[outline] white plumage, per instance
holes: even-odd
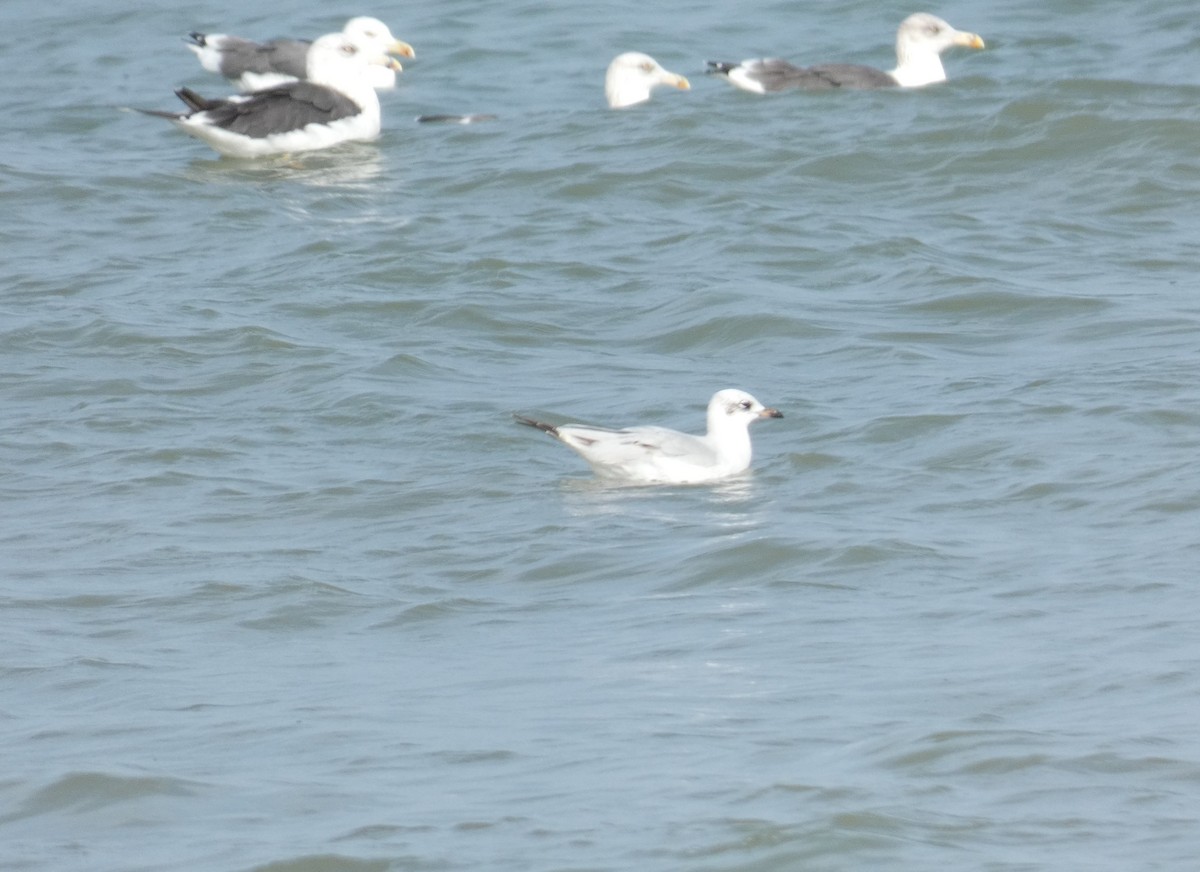
[[[607,70],[605,84],[606,99],[610,108],[623,108],[649,100],[654,86],[668,85],[687,91],[691,85],[685,77],[666,70],[650,56],[637,52],[629,52],[617,56],[610,64]]]
[[[572,448],[588,462],[598,476],[638,483],[662,483],[685,484],[711,481],[738,474],[749,467],[753,455],[748,427],[759,418],[783,418],[779,411],[766,407],[748,393],[735,389],[724,389],[711,398],[707,412],[707,432],[703,435],[694,435],[656,426],[642,426],[616,430],[582,425],[553,425],[519,415],[514,416],[518,422],[542,430]]]

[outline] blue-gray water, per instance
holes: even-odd
[[[894,27],[914,7],[893,2],[502,4],[458,0],[327,9],[295,0],[108,5],[0,3],[6,111],[0,134],[0,868],[19,870],[512,870],[740,870],[1184,870],[1200,855],[1200,607],[1200,298],[1200,26],[1192,3],[1108,0],[931,7],[989,47],[946,57],[951,83],[917,92],[752,97],[702,75],[703,61],[768,54],[891,64]],[[290,161],[225,161],[163,122],[118,107],[173,107],[176,85],[224,93],[180,41],[187,30],[316,35],[363,11],[379,15],[419,53],[384,104],[382,139]],[[511,421],[510,411],[700,429],[708,395],[727,385],[747,389],[788,417],[756,425],[752,474],[710,488],[601,488],[571,451]],[[641,48],[694,83],[625,113],[604,109],[600,81],[610,57]],[[496,112],[498,121],[469,128],[414,124],[420,112]]]

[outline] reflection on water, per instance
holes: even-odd
[[[572,515],[581,517],[610,515],[643,518],[657,523],[695,525],[697,505],[708,509],[701,514],[704,525],[722,528],[752,528],[761,517],[764,489],[751,471],[716,482],[685,485],[658,485],[592,477],[566,478],[561,481],[560,490],[565,498],[565,506]]]
[[[379,150],[373,143],[344,143],[332,149],[247,160],[232,158],[196,158],[189,163],[185,172],[187,178],[207,184],[232,184],[241,185],[262,183],[289,182],[315,187],[367,188],[381,177],[385,164]]]

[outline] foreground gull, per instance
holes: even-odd
[[[257,91],[307,77],[307,55],[312,43],[308,40],[280,39],[259,43],[232,35],[191,32],[189,48],[195,53],[204,69],[228,78],[243,92]],[[368,54],[392,54],[414,59],[415,53],[411,45],[395,38],[385,23],[369,16],[349,19],[341,33],[355,42]],[[380,90],[395,88],[397,70],[402,69],[398,63],[392,68],[379,67],[371,69],[371,85]]]
[[[751,395],[741,390],[727,389],[716,393],[709,402],[707,413],[707,434],[699,436],[655,426],[645,426],[616,430],[580,425],[555,426],[519,415],[514,416],[518,422],[544,431],[573,449],[587,461],[598,476],[642,483],[697,483],[715,480],[740,473],[749,467],[752,455],[749,425],[760,418],[782,418],[780,411],[765,407]]]
[[[708,61],[710,72],[722,74],[736,87],[759,94],[789,89],[826,90],[839,88],[864,89],[895,87],[917,87],[945,81],[947,77],[940,59],[941,52],[954,46],[982,49],[985,43],[978,34],[959,31],[940,18],[927,13],[916,13],[905,19],[898,29],[896,43],[897,67],[889,72],[862,65],[831,63],[800,67],[776,58],[756,59],[733,63]]]
[[[367,75],[370,65],[386,65],[395,62],[385,54],[368,55],[353,40],[339,33],[318,38],[307,51],[307,78],[249,94],[211,101],[184,87],[175,92],[191,110],[184,113],[144,110],[147,114],[168,118],[186,133],[202,140],[222,154],[235,157],[255,157],[325,148],[345,141],[374,139],[381,132],[380,103]]]
[[[691,86],[686,78],[666,70],[648,55],[636,52],[629,52],[617,56],[610,64],[607,70],[605,84],[606,97],[610,108],[623,108],[649,100],[653,88],[659,85],[668,85],[687,91]]]

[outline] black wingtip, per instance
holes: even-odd
[[[190,108],[194,112],[198,112],[212,107],[212,101],[205,98],[190,89],[186,87],[181,87],[175,90],[176,96]]]
[[[179,113],[175,112],[161,110],[147,109],[135,107],[129,107],[132,111],[149,116],[173,120],[178,120],[182,117]]]
[[[547,433],[552,436],[557,437],[557,427],[537,420],[526,417],[516,413],[513,413],[514,420],[522,425],[529,426]]]
[[[196,31],[188,32],[186,39],[197,46],[205,47],[206,45],[207,34]]]
[[[717,74],[726,75],[740,64],[734,63],[708,60],[706,63],[707,67],[706,72],[709,74]]]

